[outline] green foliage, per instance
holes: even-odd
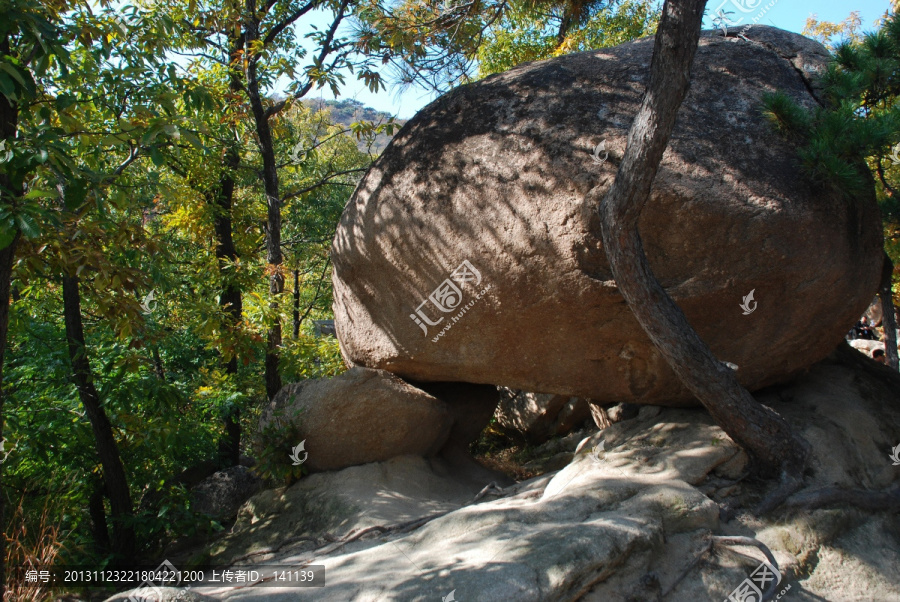
[[[787,135],[802,136],[812,128],[812,121],[809,112],[795,102],[791,97],[780,91],[764,94],[763,101],[765,108],[764,114],[780,132]]]
[[[197,28],[241,21],[232,4],[198,6],[194,2],[112,7],[73,3],[39,4],[6,0],[0,30],[12,40],[9,52],[0,51],[0,94],[18,107],[15,136],[0,138],[0,249],[18,237],[7,353],[4,366],[3,497],[27,514],[39,516],[48,497],[55,501],[48,519],[68,545],[59,554],[69,564],[102,566],[109,552],[97,548],[87,504],[103,473],[95,448],[94,433],[73,383],[62,312],[61,276],[77,274],[90,369],[128,478],[140,559],[151,562],[174,537],[213,533],[222,526],[191,509],[189,493],[171,479],[199,462],[218,459],[225,417],[238,418],[245,435],[241,451],[249,454],[264,394],[265,332],[277,317],[286,326],[281,365],[285,382],[335,375],[344,369],[336,339],[311,336],[311,320],[331,318],[329,246],[339,217],[356,183],[396,126],[388,116],[373,116],[365,106],[347,123],[334,118],[347,104],[309,105],[291,100],[271,121],[283,191],[283,268],[288,280],[296,269],[300,337],[290,337],[292,285],[274,310],[263,244],[266,203],[257,169],[261,161],[245,93],[231,88],[231,77],[244,77],[228,60],[216,61]],[[290,92],[303,84],[340,86],[350,53],[337,63],[305,62],[301,28],[291,26],[265,48],[257,47],[262,81],[269,91],[280,77],[291,77]],[[223,216],[229,218],[237,259],[218,256],[217,229]],[[300,467],[282,468],[263,448],[262,470],[282,482],[302,476]],[[278,1],[262,24],[264,32],[297,11],[299,3]],[[237,320],[219,302],[225,284],[240,291],[244,308]],[[234,193],[227,211],[213,202],[225,175],[231,178]],[[357,75],[377,85],[364,57],[353,65]],[[299,440],[287,425],[281,459]],[[11,514],[4,526],[11,536],[19,528]],[[141,304],[151,291],[156,298],[149,312]],[[231,150],[239,155],[235,166],[223,160]],[[307,30],[314,42],[325,43],[324,34]],[[270,108],[280,100],[273,94],[263,101]],[[175,60],[173,50],[192,57]]]
[[[257,461],[254,471],[262,478],[269,482],[273,482],[288,486],[294,483],[307,473],[307,469],[303,464],[295,465],[290,456],[292,450],[301,443],[303,437],[300,427],[300,417],[285,417],[283,413],[275,413],[267,425],[260,429],[254,440],[253,446]],[[303,452],[299,452],[299,459],[303,459]]]
[[[550,6],[549,15],[535,10],[534,3],[526,0],[512,3],[497,27],[493,28],[478,51],[479,73],[481,77],[507,70],[523,62],[543,59],[570,53],[614,46],[638,38],[654,34],[659,17],[659,8],[656,3],[649,0],[626,0],[620,3],[604,4],[597,8],[584,13],[584,18],[566,31],[561,39],[559,22],[565,15],[565,5]]]
[[[182,485],[178,484],[165,488],[151,510],[138,514],[133,521],[137,533],[143,543],[143,551],[149,558],[164,554],[166,545],[177,538],[189,539],[221,532],[224,528],[220,523],[205,515],[192,509],[190,492]]]
[[[346,366],[340,354],[339,346],[336,338],[329,336],[325,336],[317,338],[301,332],[300,336],[296,339],[289,339],[284,342],[282,358],[285,364],[283,374],[288,381],[295,381],[336,376],[346,370]]]

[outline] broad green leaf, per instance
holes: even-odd
[[[55,198],[59,195],[56,191],[50,190],[32,189],[22,197],[28,199],[48,198],[49,199]]]
[[[17,102],[17,97],[15,93],[15,86],[12,80],[8,76],[3,73],[0,73],[0,92],[9,99],[13,101],[13,102]]]
[[[25,79],[16,67],[4,61],[0,60],[0,69],[9,74],[20,86],[25,87],[27,86]]]
[[[27,238],[37,238],[40,234],[40,229],[37,223],[32,216],[26,213],[20,213],[16,215],[16,222],[23,234]]]

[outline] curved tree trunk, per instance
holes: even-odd
[[[126,475],[110,423],[103,408],[99,394],[96,389],[87,356],[80,303],[79,282],[77,276],[63,276],[64,321],[73,378],[93,431],[96,449],[103,471],[103,480],[110,503],[113,533],[112,546],[119,562],[133,561],[135,538],[131,521],[133,509]]]
[[[882,279],[878,293],[882,302],[882,323],[885,335],[885,354],[888,366],[896,370],[900,370],[900,360],[898,360],[897,325],[896,316],[892,296],[892,278],[894,266],[889,256],[885,252]]]
[[[692,327],[681,310],[661,286],[649,266],[638,230],[638,222],[675,123],[677,112],[689,89],[691,65],[697,48],[705,0],[666,0],[656,38],[650,70],[650,81],[641,106],[629,132],[625,154],[611,189],[601,200],[596,188],[589,195],[589,201],[598,202],[602,226],[602,243],[618,288],[644,330],[678,377],[701,402],[730,437],[765,466],[781,472],[782,488],[760,511],[765,511],[781,501],[799,485],[809,447],[776,412],[760,404],[739,384],[733,371],[717,359]]]

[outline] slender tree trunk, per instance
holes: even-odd
[[[86,350],[80,303],[79,281],[77,277],[65,275],[63,280],[64,321],[73,378],[93,431],[96,449],[103,469],[103,478],[110,503],[113,526],[113,550],[120,562],[133,560],[135,541],[133,528],[130,524],[133,510],[127,479],[112,429],[95,386]]]
[[[270,292],[272,299],[271,306],[274,321],[268,333],[265,366],[265,382],[268,399],[272,400],[282,386],[279,363],[279,350],[282,340],[282,326],[279,314],[279,299],[284,290],[284,275],[282,271],[283,257],[281,247],[281,206],[276,159],[269,118],[261,99],[257,69],[258,58],[252,54],[245,59],[247,64],[245,79],[259,147],[263,162],[263,182],[267,204],[266,242]],[[247,24],[247,50],[250,51],[250,45],[259,40],[259,23],[256,17],[252,17]],[[256,15],[256,0],[246,0],[246,11],[248,15]]]
[[[102,478],[98,478],[93,490],[89,499],[89,510],[96,553],[100,556],[108,555],[110,546],[109,535],[105,509],[104,507],[105,489]]]
[[[296,339],[299,337],[300,321],[300,302],[299,279],[299,269],[294,269],[293,272],[294,279],[293,302],[293,338]]]
[[[895,308],[893,303],[892,278],[894,266],[889,256],[885,252],[882,279],[878,292],[882,302],[882,324],[885,335],[885,354],[888,366],[896,370],[900,369],[900,361],[898,359],[897,326]]]
[[[165,380],[165,372],[164,368],[159,351],[159,346],[154,343],[151,350],[152,357],[157,377],[160,380]]]
[[[216,239],[216,255],[219,261],[222,286],[219,303],[229,317],[230,327],[235,328],[242,318],[242,292],[232,276],[232,272],[226,268],[229,264],[233,266],[238,259],[238,254],[233,239],[232,212],[234,187],[233,173],[239,167],[240,159],[239,149],[232,145],[226,151],[223,173],[213,199],[215,213],[214,224]],[[219,442],[219,457],[224,466],[234,466],[239,463],[241,434],[240,421],[240,410],[236,408],[224,416],[224,433]],[[224,365],[227,374],[236,374],[238,369],[238,357],[233,353]],[[236,88],[233,81],[232,89]]]
[[[557,31],[556,40],[556,46],[558,47],[562,45],[572,24],[573,18],[567,11],[561,18],[561,22]]]
[[[588,195],[592,202],[598,201],[602,227],[602,243],[617,285],[639,323],[677,376],[701,402],[727,434],[766,467],[781,471],[782,486],[759,510],[764,512],[781,501],[799,486],[809,447],[776,412],[758,403],[739,383],[733,371],[717,359],[692,327],[681,310],[661,286],[649,266],[638,230],[638,222],[675,123],[678,110],[689,89],[691,65],[697,48],[705,0],[666,0],[656,38],[650,69],[650,81],[641,106],[629,132],[625,154],[612,187],[601,200],[596,188]]]
[[[238,167],[239,157],[237,149],[232,148],[227,151],[224,168],[227,172],[222,175],[219,186],[214,197],[215,212],[214,225],[216,240],[216,255],[219,262],[222,281],[222,289],[220,294],[219,305],[229,315],[231,326],[235,326],[242,320],[242,292],[226,267],[238,261],[238,254],[233,239],[232,210],[233,203],[234,181],[231,173]],[[232,355],[226,367],[229,373],[235,373],[237,369],[237,357]]]
[[[235,187],[234,174],[240,166],[240,150],[237,144],[232,143],[226,148],[222,172],[217,189],[211,199],[214,206],[214,228],[216,240],[216,255],[219,263],[222,286],[219,303],[229,318],[230,327],[234,330],[242,319],[242,291],[233,277],[233,272],[226,268],[235,264],[239,258],[233,238],[232,208]],[[240,423],[240,408],[235,408],[223,417],[224,432],[218,443],[219,460],[223,466],[234,466],[240,463],[241,428]],[[230,39],[230,59],[233,66],[241,60],[241,38],[233,36]],[[242,88],[239,73],[232,70],[229,79],[229,91],[233,94],[239,94]],[[238,374],[238,358],[235,353],[225,363],[226,374]]]
[[[17,231],[9,245],[0,250],[0,440],[3,439],[4,422],[3,418],[5,395],[3,387],[3,370],[7,339],[9,319],[11,278],[15,252],[20,236]],[[18,125],[18,104],[9,101],[5,95],[0,95],[0,139],[8,143],[16,137]],[[2,464],[0,464],[0,601],[5,599],[6,570],[5,563],[6,554],[5,519],[5,493],[2,486]],[[22,178],[11,179],[6,170],[0,170],[0,202],[15,207],[16,200],[22,193]],[[10,56],[9,33],[0,40],[0,56]]]
[[[15,252],[19,237],[18,232],[10,244],[0,251],[0,441],[3,437],[5,392],[3,386],[3,374],[4,358],[6,349],[9,320],[11,276]],[[0,480],[0,600],[4,600],[6,579],[5,562],[6,555],[5,518],[5,494]],[[2,479],[2,464],[0,464],[0,479]],[[5,176],[0,176],[0,181],[5,180]],[[0,97],[0,104],[4,103]]]

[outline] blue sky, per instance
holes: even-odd
[[[758,23],[772,25],[791,31],[801,32],[809,16],[815,14],[819,20],[838,22],[843,21],[853,11],[860,11],[864,30],[873,30],[875,21],[881,18],[889,6],[889,0],[855,0],[851,3],[837,0],[777,0]],[[340,98],[353,98],[376,109],[404,118],[409,118],[434,98],[420,89],[410,89],[401,94],[389,85],[388,89],[374,94],[368,91],[363,84],[356,81],[354,76],[348,76]],[[307,98],[319,97],[325,99],[334,98],[327,89],[312,92]],[[719,7],[723,0],[710,0],[707,7],[710,13]],[[321,27],[326,24],[327,15],[322,14],[316,20]],[[753,11],[744,22],[748,22],[758,13]],[[772,0],[762,0],[761,8],[769,4]],[[756,1],[744,0],[745,5],[754,5]],[[736,15],[740,14],[733,6],[730,10]],[[734,20],[738,16],[729,16]],[[743,0],[734,0],[739,3]]]

